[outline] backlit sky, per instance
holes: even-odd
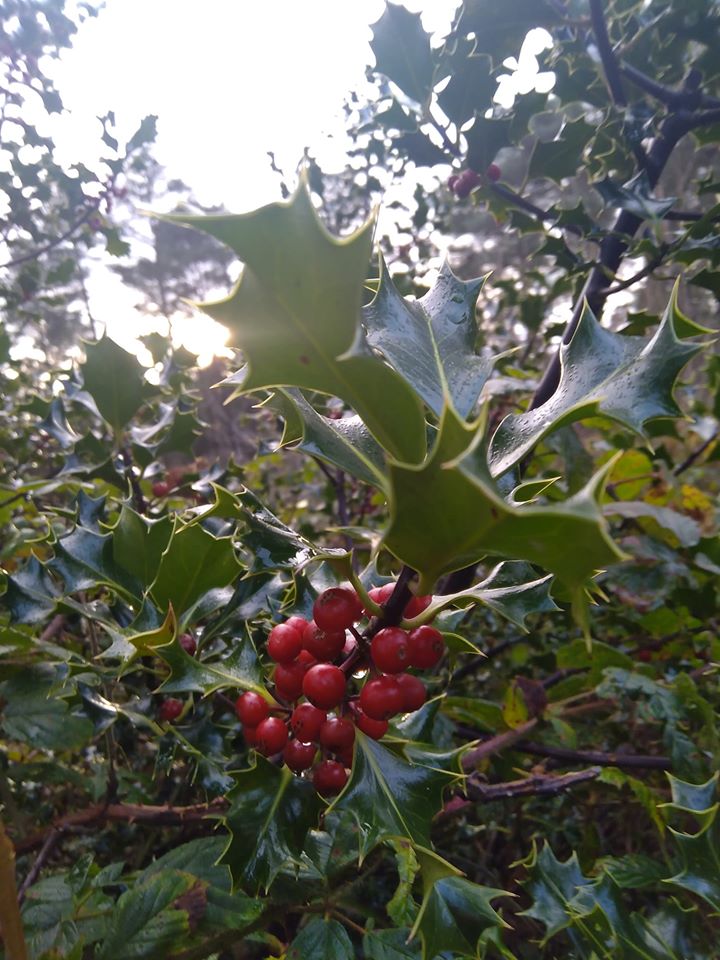
[[[237,213],[279,198],[278,178],[270,169],[266,151],[274,150],[283,169],[293,171],[307,146],[311,148],[326,168],[342,168],[342,103],[349,90],[362,88],[366,63],[372,63],[370,25],[382,15],[384,0],[145,0],[106,0],[104,11],[81,27],[74,44],[55,69],[55,79],[69,113],[54,134],[68,161],[91,157],[99,132],[98,115],[114,109],[120,134],[129,137],[145,114],[158,114],[158,136],[155,154],[171,175],[187,182],[201,202],[220,204]],[[90,281],[93,310],[114,338],[128,347],[143,328],[143,318],[132,308],[136,296],[103,271],[96,271]],[[457,0],[407,0],[406,7],[421,12],[425,29],[443,35],[450,24]],[[212,330],[195,320],[194,331],[173,330],[192,349],[208,348]]]

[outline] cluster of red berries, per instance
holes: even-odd
[[[459,174],[451,176],[448,180],[448,188],[459,198],[464,199],[471,193],[473,189],[481,184],[483,180],[482,176],[474,170],[467,168]],[[486,179],[492,182],[496,182],[500,179],[502,172],[499,166],[492,162],[487,168],[485,175]]]
[[[313,768],[312,777],[317,791],[326,796],[337,794],[345,785],[352,762],[356,727],[373,739],[381,739],[388,730],[390,717],[418,710],[425,702],[427,692],[420,678],[405,671],[409,668],[426,669],[436,666],[446,649],[441,632],[426,624],[409,631],[393,626],[381,628],[369,639],[361,635],[354,627],[367,614],[357,593],[349,587],[333,587],[321,593],[314,604],[312,622],[296,615],[271,629],[266,649],[274,662],[274,695],[283,706],[272,708],[267,698],[252,690],[240,695],[235,704],[247,743],[266,756],[281,754],[286,765],[297,775]],[[404,616],[410,619],[419,615],[432,602],[429,597],[413,597],[405,607]],[[380,606],[387,602],[396,585],[392,583],[369,591],[370,598]],[[363,685],[358,694],[353,691],[352,678]]]

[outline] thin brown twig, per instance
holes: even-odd
[[[481,742],[463,755],[462,762],[463,769],[467,771],[472,770],[483,760],[504,750],[512,747],[538,724],[537,718],[532,718],[516,728],[505,731]]]
[[[590,763],[594,765],[633,769],[646,769],[669,770],[673,768],[671,758],[664,756],[624,754],[616,751],[611,752],[576,750],[546,745],[532,741],[521,740],[515,744],[514,749],[520,752],[570,763]]]
[[[717,440],[720,435],[720,431],[716,430],[702,445],[695,450],[691,452],[685,460],[673,470],[673,474],[677,476],[681,475],[685,470],[689,469],[710,446]]]
[[[52,827],[46,837],[36,858],[18,890],[18,905],[21,906],[24,901],[27,891],[36,881],[43,867],[51,855],[61,836],[61,832]]]
[[[492,784],[483,782],[477,775],[470,776],[466,782],[466,793],[472,801],[489,802],[500,799],[538,795],[553,795],[569,788],[596,778],[601,772],[600,766],[594,766],[587,769],[560,775],[544,774],[534,774],[518,780],[502,783]]]

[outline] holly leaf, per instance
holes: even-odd
[[[405,7],[388,2],[380,19],[372,25],[373,35],[370,45],[376,60],[376,69],[399,87],[408,96],[419,103],[425,103],[429,98],[432,89],[434,69],[429,36],[423,29],[420,15],[408,11]]]
[[[477,112],[481,114],[491,106],[492,99],[497,88],[497,82],[492,73],[492,62],[489,56],[472,54],[454,60],[449,82],[438,95],[438,104],[450,120],[459,125],[463,124]]]
[[[2,604],[10,613],[11,621],[29,625],[44,622],[55,609],[57,599],[60,592],[45,568],[35,556],[31,556],[27,563],[14,574],[7,576],[7,585]]]
[[[368,930],[363,937],[362,945],[364,960],[421,960],[421,951],[419,943],[411,944],[407,943],[410,931],[407,927],[398,929],[378,929]]]
[[[211,661],[189,656],[178,642],[162,643],[153,647],[154,652],[170,666],[171,672],[161,687],[164,693],[173,693],[197,691],[206,696],[220,689],[233,689],[254,690],[272,702],[263,683],[263,674],[250,638],[246,636],[237,640],[231,652],[223,658]],[[130,638],[138,647],[145,638],[156,634],[142,634]]]
[[[260,890],[267,891],[280,870],[286,864],[299,862],[307,832],[316,826],[323,805],[311,782],[294,776],[287,767],[277,768],[261,757],[257,757],[256,766],[237,774],[235,787],[229,795],[231,806],[226,819],[231,838],[221,861],[229,866],[235,882],[254,895]]]
[[[313,919],[305,926],[294,940],[287,952],[287,960],[354,960],[356,955],[351,941],[342,924],[335,920],[317,917]]]
[[[149,386],[144,377],[144,372],[137,359],[104,334],[98,342],[84,344],[86,359],[82,367],[82,375],[85,389],[92,397],[101,416],[118,434],[129,422],[145,400]]]
[[[560,183],[563,179],[577,176],[578,172],[582,167],[582,157],[585,146],[596,132],[596,127],[580,119],[570,123],[566,123],[557,139],[547,142],[540,140],[536,143],[530,162],[528,173],[529,179],[546,177]]]
[[[149,960],[160,955],[167,955],[171,945],[189,936],[188,912],[174,907],[174,902],[194,884],[193,876],[176,872],[165,871],[150,877],[144,882],[135,884],[120,897],[112,913],[108,932],[97,955],[99,960]]]
[[[523,863],[529,875],[522,885],[534,902],[521,915],[532,917],[545,925],[546,929],[541,945],[546,944],[550,938],[570,925],[572,921],[569,905],[581,888],[591,885],[591,881],[583,875],[575,852],[566,862],[559,862],[546,842],[539,851],[534,847],[530,856]]]
[[[143,593],[143,586],[137,578],[118,565],[113,554],[113,534],[100,534],[78,525],[72,532],[61,539],[54,546],[55,556],[47,564],[48,569],[62,578],[64,585],[64,591],[67,595],[90,589],[99,585],[107,585],[125,597],[138,603]]]
[[[254,212],[237,216],[170,217],[171,222],[180,222],[210,234],[230,246],[246,264],[232,294],[219,302],[203,304],[202,308],[231,331],[231,343],[241,349],[248,362],[239,392],[282,386],[295,386],[340,397],[356,410],[378,441],[389,451],[408,462],[419,462],[425,452],[425,425],[421,405],[410,387],[363,343],[359,314],[370,251],[372,219],[350,236],[339,240],[327,233],[313,206],[304,172],[298,189],[288,202],[270,204]]]
[[[443,788],[459,775],[451,772],[409,763],[358,730],[356,734],[354,759],[350,778],[343,792],[331,805],[330,810],[337,812],[346,811],[354,817],[358,825],[360,856],[362,860],[382,839],[403,838],[422,846],[429,846],[431,818],[441,809]]]
[[[420,849],[416,853],[421,864],[424,895],[411,935],[420,935],[423,947],[422,954],[423,960],[434,960],[437,956],[452,953],[475,957],[480,956],[479,943],[493,928],[508,926],[491,905],[491,901],[501,896],[510,896],[504,891],[481,886],[463,878],[458,870],[429,850]]]
[[[650,338],[623,336],[602,328],[590,310],[586,306],[572,340],[561,348],[561,375],[557,390],[544,405],[521,414],[511,414],[503,420],[492,438],[489,455],[491,471],[494,476],[504,473],[531,451],[543,437],[562,426],[585,417],[600,415],[616,421],[644,437],[644,423],[659,417],[677,417],[683,415],[673,396],[674,385],[681,368],[701,349],[701,345],[682,342],[676,332],[676,319],[681,315],[677,307],[677,285],[658,328]]]
[[[294,445],[310,456],[317,457],[364,482],[381,489],[385,482],[385,453],[360,418],[356,416],[331,419],[318,413],[298,389],[277,390],[267,405],[278,412],[286,422],[280,446]]]
[[[477,327],[475,320],[475,303],[485,278],[461,282],[444,263],[432,288],[418,301],[404,299],[398,292],[382,261],[380,285],[374,300],[362,310],[367,333],[367,342],[383,356],[406,380],[434,413],[439,416],[449,399],[462,417],[467,417],[477,403],[480,393],[492,370],[493,360],[475,354]]]
[[[53,693],[54,682],[51,670],[43,665],[27,667],[14,673],[0,686],[0,695],[5,702],[0,719],[5,738],[17,740],[31,745],[36,748],[62,751],[80,748],[88,743],[94,734],[92,724],[85,718],[72,715],[66,702]]]
[[[173,533],[172,521],[167,516],[157,520],[150,520],[140,515],[127,504],[123,502],[117,522],[112,529],[112,547],[113,557],[118,565],[140,580],[144,584],[150,584],[156,576],[163,553],[167,547]]]
[[[161,557],[157,574],[150,588],[150,592],[158,608],[165,610],[171,605],[179,615],[187,610],[210,590],[228,585],[238,576],[242,568],[236,556],[232,539],[228,537],[214,537],[198,523],[183,524],[177,521],[168,544]]]
[[[661,219],[672,207],[677,201],[677,197],[661,198],[653,198],[648,177],[646,171],[642,171],[624,185],[619,185],[609,178],[594,184],[596,190],[608,204],[628,211],[635,214],[644,220]]]
[[[483,449],[479,446],[481,427],[464,423],[450,407],[442,415],[436,444],[427,460],[420,468],[390,463],[391,499],[391,520],[384,536],[384,545],[397,557],[421,574],[420,591],[429,591],[441,574],[466,567],[488,554],[529,561],[555,574],[576,595],[593,573],[622,556],[608,536],[597,499],[610,463],[580,492],[562,503],[546,506],[510,505],[500,494],[488,472]],[[428,503],[442,505],[442,509],[427,510]],[[575,545],[573,552],[567,549],[568,542]]]
[[[717,814],[720,807],[717,796],[718,773],[701,785],[695,785],[679,780],[668,773],[672,794],[672,803],[661,806],[680,815],[690,815],[697,821],[697,830],[693,832],[668,827],[678,845],[682,861],[682,870],[664,882],[689,890],[706,901],[716,911],[720,911],[720,873],[717,868],[720,863],[720,819]]]

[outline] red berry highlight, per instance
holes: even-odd
[[[332,631],[343,631],[349,627],[362,616],[362,607],[354,590],[344,587],[334,587],[326,590],[318,596],[313,607],[313,617],[316,624],[321,630]]]
[[[336,666],[324,662],[311,667],[304,676],[302,684],[302,691],[305,696],[312,704],[320,709],[327,710],[338,706],[344,698],[346,686],[346,679],[344,673]]]
[[[269,635],[267,645],[268,653],[272,659],[279,663],[288,664],[295,660],[303,646],[303,637],[301,631],[284,622],[273,627]]]
[[[271,756],[282,750],[288,741],[288,730],[284,721],[277,717],[269,717],[258,724],[256,731],[257,750],[266,756]]]
[[[371,644],[371,655],[374,663],[379,670],[391,674],[399,673],[409,666],[408,636],[405,631],[397,627],[387,627],[379,631],[373,638]]]
[[[247,691],[236,699],[235,706],[235,711],[240,721],[245,725],[251,727],[255,727],[269,716],[270,710],[268,702],[259,694],[253,691]]]
[[[424,625],[409,632],[408,639],[409,658],[411,666],[422,669],[433,668],[441,659],[445,651],[445,644],[441,633],[433,627]]]
[[[326,760],[316,766],[313,773],[313,782],[316,789],[322,796],[330,796],[338,794],[343,788],[347,781],[347,774],[344,765],[336,761]]]

